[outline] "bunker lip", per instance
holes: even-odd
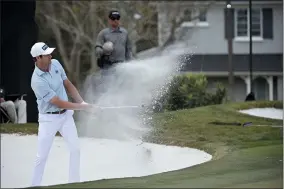
[[[210,161],[213,157],[209,154],[197,149],[173,146],[168,146],[149,143],[143,143],[136,141],[122,141],[106,139],[84,138],[80,138],[81,152],[81,182],[88,181],[115,178],[138,177],[145,176],[182,169]],[[22,136],[14,134],[1,134],[1,187],[11,187],[15,188],[30,187],[37,144],[37,135],[30,135]],[[64,140],[62,137],[55,137],[46,166],[45,172],[43,177],[42,186],[61,184],[68,183],[68,174],[69,152]]]

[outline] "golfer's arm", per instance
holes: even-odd
[[[70,95],[73,99],[74,101],[78,103],[82,103],[83,101],[83,100],[75,86],[71,83],[73,82],[69,82],[71,81],[67,79],[65,81],[64,79],[64,84],[65,88]]]
[[[85,104],[77,103],[73,103],[66,101],[60,99],[56,94],[50,87],[49,85],[45,80],[41,79],[37,81],[32,81],[32,88],[44,101],[49,102],[55,105],[60,108],[64,109],[79,110],[83,109],[87,106]]]
[[[85,105],[83,104],[78,103],[74,103],[66,101],[61,100],[61,99],[56,96],[54,97],[49,101],[53,104],[62,109],[76,110],[80,110],[84,109]]]

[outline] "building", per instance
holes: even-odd
[[[252,58],[253,62],[253,83],[250,82],[249,71],[249,0],[231,0],[232,22],[232,32],[233,36],[232,47],[232,59],[234,79],[234,101],[244,101],[250,90],[251,84],[257,100],[283,100],[283,0],[252,0],[252,44],[253,54]],[[228,47],[226,27],[226,21],[227,17],[226,10],[226,1],[215,1],[208,6],[208,1],[200,1],[194,4],[195,8],[186,8],[194,5],[187,2],[179,2],[182,9],[178,12],[183,12],[184,18],[198,16],[198,18],[191,21],[183,21],[178,29],[180,35],[178,40],[187,41],[189,47],[194,50],[194,54],[182,71],[196,73],[201,72],[207,76],[210,88],[214,87],[213,83],[217,82],[221,82],[228,87]],[[163,3],[159,3],[158,14],[159,45],[162,45],[170,34],[170,24],[167,18],[169,14]],[[205,5],[207,7],[205,12],[204,10]],[[145,52],[141,53],[145,57]]]

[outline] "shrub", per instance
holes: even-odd
[[[169,87],[168,92],[159,102],[163,104],[163,108],[167,110],[175,110],[187,108],[191,108],[222,103],[227,93],[225,87],[221,83],[217,83],[215,92],[211,93],[207,91],[208,82],[205,76],[201,74],[195,75],[197,74],[191,74],[187,75],[181,75],[174,77],[174,78]]]

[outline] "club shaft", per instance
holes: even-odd
[[[108,107],[99,107],[102,109],[117,109],[130,108],[138,108],[141,106],[110,106]]]

